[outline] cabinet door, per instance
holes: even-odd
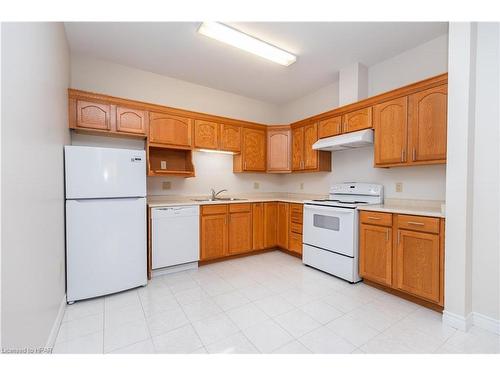
[[[252,203],[253,237],[253,250],[259,250],[265,248],[264,241],[264,233],[265,229],[264,220],[264,203]]]
[[[206,260],[220,258],[226,254],[227,246],[227,214],[216,214],[212,215],[201,216],[201,233],[200,260]]]
[[[292,130],[292,170],[303,170],[304,166],[304,127],[300,127]]]
[[[337,116],[335,117],[320,121],[318,127],[318,137],[321,138],[329,137],[341,134],[342,117],[341,116]]]
[[[111,106],[108,104],[104,104],[89,102],[87,101],[77,100],[77,118],[76,125],[78,128],[82,128],[111,131],[111,120],[110,122]]]
[[[291,172],[291,132],[288,128],[282,130],[268,130],[267,134],[268,136],[267,145],[268,149],[267,154],[267,172]]]
[[[229,213],[229,222],[228,229],[229,233],[228,238],[228,255],[232,255],[247,252],[252,250],[252,239],[253,235],[252,230],[252,214],[251,211],[245,212]]]
[[[407,105],[408,97],[402,97],[374,106],[373,115],[373,120],[375,143],[375,165],[396,164],[407,162]]]
[[[446,157],[447,135],[447,85],[429,89],[409,96],[409,142],[411,149],[411,162],[440,161],[445,161]]]
[[[359,263],[359,272],[362,277],[375,282],[389,286],[392,286],[392,232],[391,228],[371,225],[360,224]]]
[[[209,149],[218,149],[219,145],[219,126],[217,123],[200,120],[195,120],[194,125],[194,146],[198,148]]]
[[[243,133],[243,170],[248,171],[266,171],[266,130],[244,128]]]
[[[264,248],[271,248],[277,246],[278,224],[278,202],[265,202],[264,205]]]
[[[220,149],[225,151],[240,152],[241,150],[241,127],[233,125],[220,124]]]
[[[398,230],[398,242],[396,254],[396,260],[395,277],[396,283],[395,287],[401,290],[426,299],[439,304],[440,290],[440,266],[439,235],[403,230]]]
[[[313,124],[307,125],[304,128],[304,157],[303,168],[307,170],[312,169],[316,169],[318,166],[318,150],[313,150],[312,146],[318,139],[317,123]]]
[[[289,203],[283,202],[278,202],[277,213],[277,246],[278,246],[284,249],[288,249],[288,232],[289,210]]]
[[[369,107],[358,110],[343,115],[343,127],[342,132],[345,133],[364,129],[368,129],[372,127],[372,107]]]
[[[116,128],[117,132],[129,133],[134,134],[142,134],[146,135],[147,113],[144,111],[126,108],[117,106],[116,109]]]
[[[192,146],[191,138],[192,132],[192,120],[188,118],[162,113],[151,112],[150,115],[149,134],[151,143],[159,143],[172,146],[178,146],[184,148],[188,148]]]

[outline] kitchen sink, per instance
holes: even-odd
[[[248,199],[242,198],[233,198],[227,197],[229,198],[216,198],[214,199],[210,198],[206,198],[192,199],[192,201],[201,202],[207,202],[226,201],[244,201]]]

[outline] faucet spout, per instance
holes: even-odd
[[[219,194],[224,193],[222,192],[226,192],[228,191],[227,189],[223,189],[217,192],[212,188],[211,191],[211,196],[212,200],[216,200]]]

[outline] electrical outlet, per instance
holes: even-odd
[[[163,181],[162,184],[162,190],[170,190],[171,188],[171,182],[169,181]]]
[[[304,184],[302,181],[300,184],[300,190],[303,190],[304,188]]]
[[[253,184],[253,188],[255,189],[259,189],[260,187],[260,183],[258,182],[254,182]]]
[[[398,192],[402,192],[403,190],[403,183],[401,182],[397,182],[395,185],[395,191]]]
[[[160,166],[161,169],[167,169],[167,165],[166,161],[161,161]]]

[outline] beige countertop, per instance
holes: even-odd
[[[240,198],[240,200],[230,201],[195,201],[194,199],[208,198],[205,196],[166,196],[147,196],[147,203],[150,208],[159,207],[190,205],[203,205],[222,204],[245,203],[267,202],[278,201],[292,203],[302,203],[306,200],[324,198],[328,195],[307,194],[285,193],[265,193],[261,194],[235,194],[229,196],[236,198]]]
[[[412,200],[400,199],[385,199],[384,204],[374,205],[368,205],[359,207],[358,209],[364,211],[372,211],[383,212],[412,215],[425,216],[444,218],[445,214],[441,207],[446,202],[442,201]]]

